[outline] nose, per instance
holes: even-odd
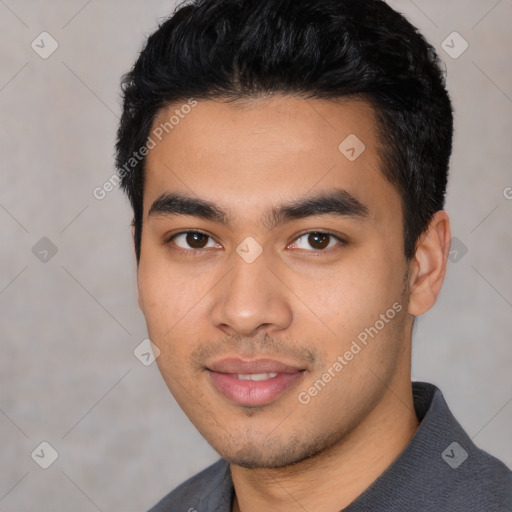
[[[211,320],[214,326],[222,330],[225,334],[248,337],[263,333],[271,333],[288,328],[292,322],[293,316],[292,310],[286,296],[286,290],[269,268],[264,254],[249,264],[236,254],[233,254],[233,268],[215,290],[216,295],[211,313]]]

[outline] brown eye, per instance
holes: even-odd
[[[312,252],[317,251],[322,252],[337,245],[341,246],[345,245],[345,242],[337,236],[328,232],[321,232],[311,231],[313,232],[306,233],[298,237],[292,244],[292,248],[297,249],[306,250]]]
[[[188,250],[197,250],[215,248],[219,247],[211,237],[201,232],[195,231],[188,231],[180,233],[173,236],[169,241],[181,249]]]
[[[312,233],[308,235],[308,242],[312,248],[319,250],[325,249],[329,244],[331,237],[329,234],[323,233]]]
[[[196,232],[189,232],[186,236],[186,242],[191,248],[198,249],[202,249],[207,245],[209,236]]]

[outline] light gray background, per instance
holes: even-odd
[[[0,285],[1,328],[0,383],[0,511],[142,511],[182,481],[217,457],[186,419],[164,386],[155,364],[145,368],[133,355],[134,348],[146,337],[145,325],[136,303],[134,260],[129,229],[131,214],[128,203],[117,188],[99,202],[92,192],[113,174],[113,148],[120,107],[119,78],[133,63],[147,35],[156,28],[157,20],[171,13],[173,1],[70,1],[0,0],[0,120],[1,159],[0,219],[2,242]],[[419,319],[414,339],[413,377],[418,380],[428,380],[440,386],[456,416],[476,443],[512,466],[512,406],[511,351],[512,313],[511,233],[512,187],[512,123],[511,42],[512,0],[392,0],[391,5],[405,13],[436,47],[447,65],[448,83],[456,110],[456,134],[447,207],[452,219],[453,233],[468,250],[452,256],[445,285],[436,309]],[[60,454],[52,466],[43,471],[30,456],[41,441],[48,441]],[[46,61],[30,47],[41,31],[48,31],[60,46]],[[462,55],[454,60],[440,47],[443,40],[455,30],[470,44]],[[31,251],[40,238],[47,237],[59,248],[57,254],[44,264]]]

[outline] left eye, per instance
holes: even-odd
[[[297,238],[293,243],[294,248],[303,249],[307,250],[312,249],[320,251],[330,248],[343,241],[336,236],[329,233],[319,232],[310,232],[312,233],[307,233]]]
[[[211,237],[201,232],[190,231],[188,232],[180,233],[172,237],[171,239],[175,245],[182,249],[190,250],[191,249],[203,249],[207,248],[216,247],[217,245]]]

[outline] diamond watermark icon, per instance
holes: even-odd
[[[338,148],[341,153],[350,161],[355,161],[365,150],[365,144],[354,134],[350,134],[339,144]]]
[[[146,338],[134,349],[133,353],[136,358],[145,366],[150,366],[159,357],[160,353],[160,349],[148,339]]]
[[[31,454],[31,458],[43,469],[48,469],[57,459],[59,455],[57,451],[47,441],[43,441],[33,450]]]
[[[452,442],[442,453],[442,457],[448,465],[454,469],[456,469],[468,458],[468,454],[460,444],[456,442]]]
[[[32,248],[32,252],[42,263],[46,263],[55,256],[58,250],[57,246],[47,237],[42,237]]]
[[[460,261],[464,257],[468,251],[468,247],[457,237],[453,237],[451,240],[450,252],[448,258],[452,263],[456,263]]]
[[[455,59],[459,58],[467,49],[469,45],[467,41],[463,38],[461,34],[455,31],[446,37],[441,44],[442,49],[452,58]]]
[[[34,51],[43,59],[49,58],[57,49],[59,45],[57,41],[47,32],[43,31],[32,41],[31,46]]]
[[[262,254],[263,250],[261,246],[252,236],[247,237],[237,246],[236,251],[239,256],[247,263],[252,263]]]

